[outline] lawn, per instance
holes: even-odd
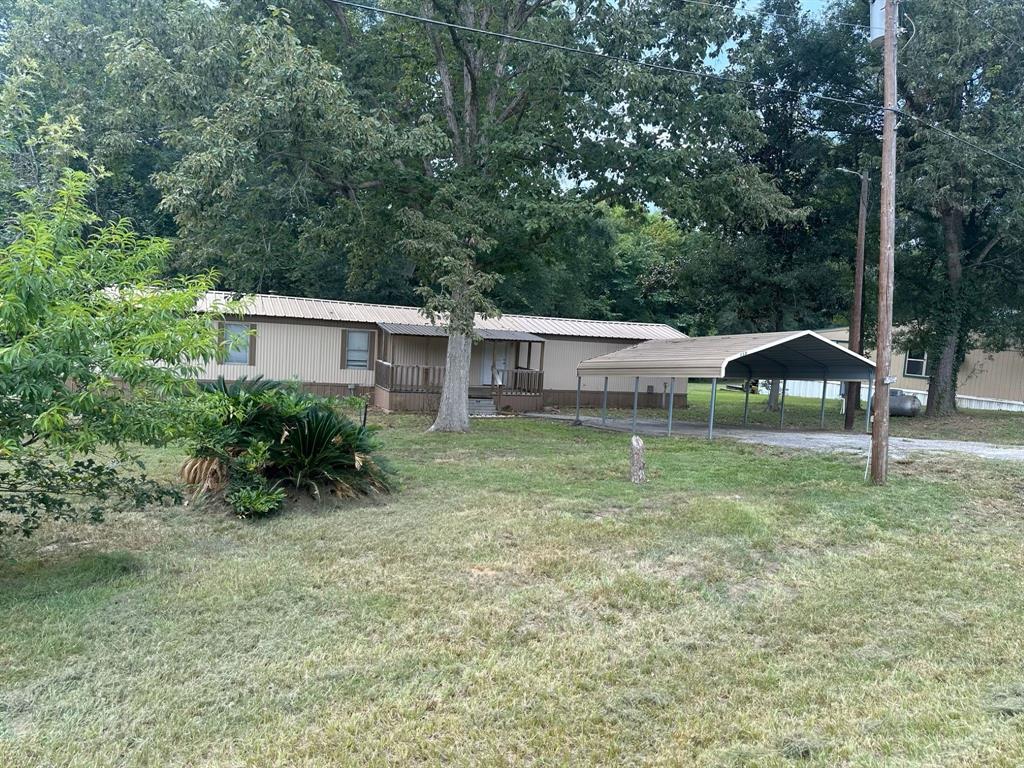
[[[952,416],[941,418],[927,418],[922,415],[910,418],[893,417],[890,422],[892,434],[896,436],[954,440],[967,440],[1006,444],[1024,444],[1024,412],[963,410]],[[820,399],[786,396],[785,430],[819,429]],[[710,399],[710,384],[691,382],[688,389],[688,408],[674,412],[674,420],[692,423],[707,424]],[[716,426],[742,426],[744,396],[742,392],[720,386],[716,400]],[[766,411],[767,395],[750,395],[748,418],[749,425],[756,428],[779,429],[779,413]],[[840,400],[826,400],[826,430],[842,431],[844,423]],[[667,414],[663,409],[641,409],[638,416],[642,419],[666,420]],[[630,409],[611,409],[608,415],[615,418],[631,418]],[[864,432],[866,425],[864,411],[858,411],[854,429]],[[584,409],[586,415],[600,415],[600,409]]]
[[[400,493],[382,500],[294,510],[264,522],[244,523],[206,509],[183,507],[119,515],[102,526],[61,524],[26,542],[7,542],[0,561],[0,766],[652,765],[657,766],[1018,766],[1024,763],[1024,469],[1020,465],[937,459],[895,465],[893,482],[882,490],[862,483],[862,464],[843,456],[789,453],[720,441],[649,438],[650,483],[640,488],[627,483],[627,436],[519,418],[477,421],[470,436],[427,435],[422,417],[388,418],[382,437],[403,481]],[[153,457],[158,472],[170,473],[180,457],[169,451]]]

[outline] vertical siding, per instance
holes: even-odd
[[[201,374],[202,379],[215,379],[222,376],[229,381],[243,377],[252,378],[258,376],[280,380],[297,380],[309,384],[353,384],[359,386],[373,386],[373,370],[341,369],[341,351],[343,328],[338,326],[255,321],[256,329],[255,365],[246,365],[209,363]]]
[[[958,394],[966,396],[1015,401],[1024,401],[1024,355],[1015,350],[992,353],[976,350],[968,354],[959,373]]]
[[[576,368],[581,361],[635,345],[635,342],[577,339],[549,338],[545,344],[544,359],[544,388],[551,390],[575,390],[577,383]],[[633,379],[629,376],[609,377],[609,392],[633,392]],[[669,382],[669,378],[641,377],[640,384],[641,391],[645,392],[648,386],[653,386],[655,392],[660,393]],[[603,390],[603,377],[590,376],[582,378],[582,390]],[[682,394],[686,392],[686,379],[677,378],[676,383],[676,392]]]
[[[399,365],[444,366],[446,362],[447,339],[443,337],[411,336],[402,336],[394,335],[392,339],[392,364]]]
[[[335,325],[262,321],[249,319],[256,324],[256,343],[255,366],[209,363],[200,375],[203,379],[252,377],[259,376],[282,380],[298,380],[308,384],[353,384],[359,386],[373,386],[373,370],[342,369],[340,361],[343,327]],[[576,390],[576,367],[581,361],[633,345],[635,342],[552,337],[544,345],[544,385],[546,390]],[[392,336],[391,362],[398,365],[445,366],[447,339],[443,337]],[[483,342],[474,345],[471,360],[470,383],[479,386],[483,365]],[[633,382],[630,377],[611,377],[609,392],[632,392]],[[641,377],[641,393],[651,386],[660,394],[668,384],[668,378]],[[601,377],[585,377],[582,389],[600,391],[603,385]],[[532,365],[535,369],[540,367],[540,344],[534,344]],[[509,365],[515,365],[515,343],[509,343]],[[676,390],[680,395],[686,392],[686,380],[677,379]],[[353,329],[366,330],[374,327],[352,325]],[[378,346],[383,335],[377,332]]]
[[[991,353],[976,349],[967,355],[958,377],[958,396],[1024,402],[1024,356],[1016,350]],[[894,350],[892,368],[899,381],[894,385],[901,389],[928,392],[928,379],[904,376],[906,352]],[[929,360],[929,366],[934,365],[934,361]]]

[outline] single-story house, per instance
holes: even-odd
[[[374,404],[387,411],[429,411],[437,408],[445,372],[447,337],[445,329],[431,323],[418,308],[262,294],[246,297],[244,316],[228,317],[221,323],[225,351],[220,361],[206,365],[201,380],[263,377],[298,381],[309,391],[330,395],[369,394]],[[574,406],[577,382],[576,367],[583,360],[654,339],[680,338],[685,336],[669,325],[506,314],[498,318],[477,318],[476,329],[480,337],[472,349],[469,392],[473,412],[529,411],[546,406]],[[669,379],[646,378],[639,400],[644,407],[665,406]],[[631,407],[634,382],[628,377],[613,377],[609,382],[609,406]],[[596,407],[601,402],[603,383],[588,382],[582,393],[582,403]],[[200,311],[232,298],[232,293],[210,292],[200,307]],[[686,387],[676,389],[675,407],[686,407]]]
[[[959,408],[972,409],[1024,411],[1024,350],[1009,350],[992,353],[977,349],[969,352],[959,372],[957,391],[957,404]],[[893,349],[891,372],[898,379],[892,386],[918,398],[926,406],[931,361],[925,351]],[[820,397],[820,386],[794,381],[786,390],[790,395]],[[843,327],[818,332],[836,342],[848,346],[850,329]],[[829,386],[829,397],[839,397],[841,392],[837,381]],[[862,387],[862,398],[866,395]]]

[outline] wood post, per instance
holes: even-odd
[[[708,439],[712,440],[713,438],[714,422],[718,379],[713,377],[711,384],[711,393],[708,426]]]
[[[785,399],[788,380],[784,378],[781,383],[780,404],[780,417],[779,426],[780,430],[784,428],[785,404]]]
[[[873,380],[868,379],[867,402],[865,408],[865,431],[870,434],[872,430],[873,399]]]
[[[675,377],[670,378],[669,391],[668,411],[667,434],[670,436],[672,432],[674,404],[675,386]]]
[[[632,435],[630,443],[630,480],[635,484],[641,484],[646,482],[645,461],[645,448],[642,439],[636,435]]]
[[[634,385],[633,400],[632,425],[632,432],[636,430],[637,417],[638,403],[638,399],[639,377],[635,377]]]
[[[872,424],[871,480],[875,484],[884,484],[887,480],[888,469],[890,372],[892,352],[893,288],[894,276],[897,78],[896,72],[897,60],[896,0],[885,0],[885,31],[883,47],[883,122],[880,215],[880,247],[878,281],[878,314],[876,335],[875,414]]]
[[[870,181],[870,176],[866,170],[860,173],[861,182],[854,283],[854,294],[850,328],[849,348],[858,354],[862,353],[862,337],[863,293],[866,227]],[[846,407],[844,426],[845,430],[853,430],[856,410],[860,397],[860,382],[847,382]]]

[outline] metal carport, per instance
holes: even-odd
[[[823,382],[821,420],[824,426],[825,386],[826,381],[868,381],[868,401],[869,405],[875,366],[872,361],[810,330],[802,331],[746,334],[655,340],[583,361],[577,366],[577,422],[579,418],[580,393],[583,376],[603,376],[605,380],[605,397],[602,402],[602,422],[605,418],[608,376],[629,376],[634,378],[633,424],[635,429],[640,376],[655,376],[670,379],[670,395],[668,399],[668,432],[671,433],[675,378],[708,378],[713,381],[707,436],[713,438],[716,392],[718,380],[729,378],[749,380],[764,378],[783,380],[780,423],[784,423],[785,405],[785,383],[790,380],[819,380]],[[749,387],[743,387],[747,393],[744,406],[744,424],[746,424],[749,401]]]

